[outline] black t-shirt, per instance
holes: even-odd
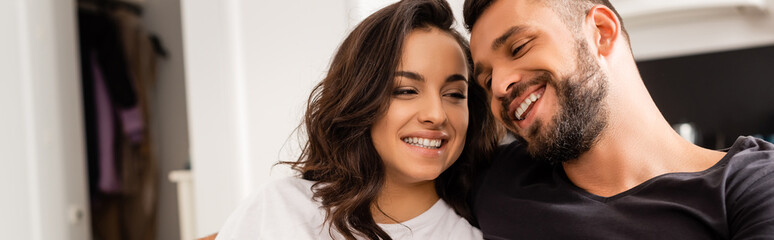
[[[522,145],[515,143],[502,148],[481,181],[474,199],[473,210],[486,239],[748,239],[774,239],[774,145],[753,137],[740,137],[717,164],[705,171],[686,173],[669,173],[655,177],[629,190],[611,197],[601,197],[587,192],[574,185],[566,176],[561,166],[554,167],[545,163],[531,159]]]

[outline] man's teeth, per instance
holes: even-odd
[[[408,137],[403,139],[403,141],[411,145],[425,148],[434,149],[440,148],[442,141],[441,139],[430,139],[414,137]]]
[[[523,120],[523,115],[530,106],[539,99],[541,98],[542,94],[537,93],[533,93],[526,97],[525,99],[517,109],[514,117],[518,120]]]

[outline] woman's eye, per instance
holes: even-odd
[[[460,93],[452,93],[448,94],[448,95],[454,98],[461,99],[465,99],[468,97],[464,94]]]
[[[465,93],[457,91],[452,91],[454,92],[449,92],[445,94],[444,95],[444,96],[449,97],[456,99],[467,99],[467,95]]]
[[[398,89],[394,90],[392,94],[395,95],[410,95],[417,94],[417,91],[413,89],[403,88],[402,89]]]

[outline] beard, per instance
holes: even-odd
[[[585,43],[581,41],[576,41],[577,66],[576,71],[566,78],[560,81],[547,72],[536,77],[531,81],[523,83],[523,86],[517,86],[511,96],[516,96],[529,86],[543,83],[555,87],[559,104],[559,112],[546,124],[540,119],[536,119],[532,125],[521,133],[515,133],[518,140],[527,143],[527,151],[533,158],[545,161],[553,165],[568,162],[577,158],[582,154],[590,150],[607,124],[607,117],[606,106],[603,101],[607,94],[607,76],[600,69],[599,65],[593,59]],[[507,124],[512,124],[507,112],[507,103],[503,101],[505,114],[501,115]]]

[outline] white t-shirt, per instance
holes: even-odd
[[[235,210],[218,233],[217,240],[247,239],[332,239],[329,233],[329,224],[323,225],[325,214],[324,210],[319,202],[312,199],[313,194],[311,188],[314,182],[293,177],[289,177],[272,181],[254,193]],[[452,208],[443,200],[439,200],[429,209],[420,215],[401,224],[377,224],[394,239],[414,239],[418,240],[435,239],[483,239],[481,231],[472,226],[463,218],[456,214]],[[334,239],[344,239],[343,235],[333,230]]]

